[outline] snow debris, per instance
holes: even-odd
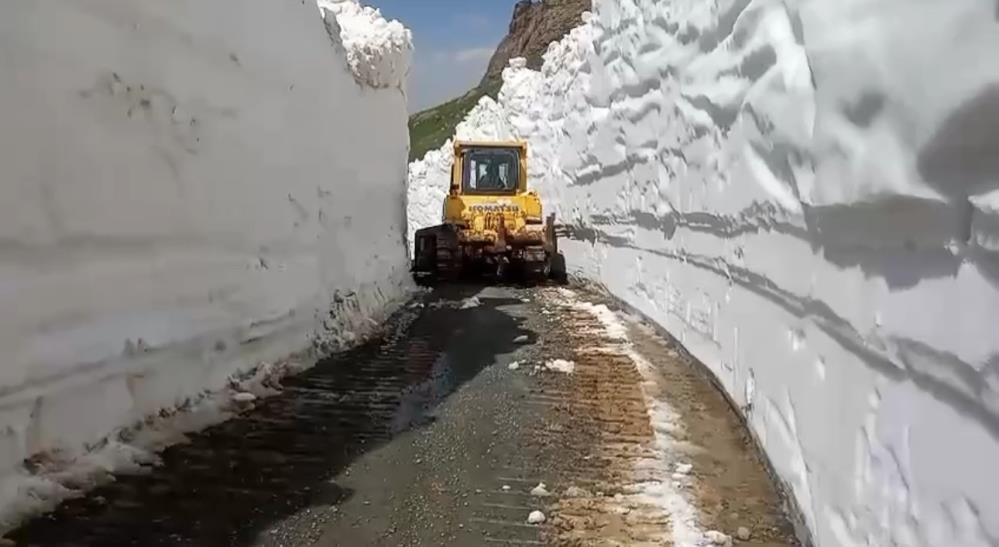
[[[711,530],[704,533],[704,538],[711,543],[709,544],[731,547],[732,543],[732,538],[724,533],[715,530]]]
[[[751,537],[751,533],[750,529],[744,526],[741,526],[737,528],[736,537],[741,541],[748,541]]]
[[[601,322],[604,328],[604,334],[614,340],[625,340],[628,338],[627,327],[623,322],[619,320],[618,316],[604,304],[595,305],[588,302],[575,302],[573,307],[582,311],[588,312]]]
[[[519,335],[513,339],[513,342],[518,344],[522,344],[528,342],[529,338],[527,335]]]
[[[544,513],[538,510],[533,510],[529,515],[527,519],[527,523],[532,525],[544,523],[546,521],[546,517]]]
[[[508,485],[502,485],[501,489],[504,491],[510,491],[511,489],[512,488]]]
[[[551,495],[546,488],[546,486],[542,481],[530,491],[530,495],[537,497],[545,497]]]
[[[569,374],[573,373],[576,365],[574,361],[562,359],[553,359],[555,360],[550,360],[545,363],[545,369],[562,373]]]
[[[517,360],[508,364],[508,369],[514,371],[518,370],[520,368],[520,364]]]
[[[411,31],[395,20],[386,21],[378,9],[362,6],[355,0],[318,0],[317,4],[332,38],[335,33],[346,52],[348,65],[357,82],[375,88],[403,88],[409,71],[413,49]]]
[[[230,386],[236,391],[254,395],[259,398],[272,396],[282,392],[281,380],[287,376],[297,373],[307,368],[306,364],[300,360],[294,359],[288,359],[277,363],[263,362],[247,376],[235,377],[230,380]]]
[[[459,306],[459,309],[468,309],[475,308],[481,306],[481,300],[477,297],[473,296],[462,300]]]
[[[251,403],[257,400],[257,396],[252,393],[246,392],[238,392],[233,395],[232,399],[234,402],[242,404]]]
[[[677,463],[675,469],[676,473],[683,475],[687,475],[691,472],[693,468],[693,464],[687,463]]]

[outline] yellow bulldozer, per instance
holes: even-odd
[[[453,280],[471,274],[491,274],[501,278],[519,274],[526,280],[535,281],[551,277],[560,278],[564,275],[564,263],[557,247],[554,213],[543,220],[542,203],[536,192],[527,189],[527,145],[523,142],[458,142],[454,143],[454,157],[449,191],[443,203],[442,224],[416,231],[414,240],[413,271],[417,281]]]

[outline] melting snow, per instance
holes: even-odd
[[[233,401],[239,403],[249,403],[257,400],[257,396],[251,393],[245,392],[239,392],[234,394],[232,398]]]
[[[704,537],[707,541],[714,545],[729,546],[733,545],[732,544],[732,539],[727,535],[718,531],[713,530],[705,532]]]
[[[482,304],[478,297],[473,296],[465,299],[461,301],[459,308],[462,309],[467,309],[479,307]]]
[[[530,491],[531,496],[541,497],[545,497],[549,495],[549,493],[544,483],[540,483]]]
[[[545,368],[548,370],[569,374],[573,373],[575,369],[575,362],[573,361],[561,359],[553,359],[555,360],[550,360],[545,363]]]

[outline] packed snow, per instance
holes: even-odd
[[[481,302],[479,298],[474,296],[462,300],[459,305],[459,309],[469,309],[476,308],[481,306]]]
[[[319,9],[331,35],[339,37],[340,46],[344,48],[348,65],[356,80],[364,85],[376,88],[403,88],[409,72],[413,49],[412,32],[396,20],[386,21],[378,9],[360,5],[357,0],[318,0]]]
[[[527,522],[528,524],[535,525],[544,523],[546,520],[546,516],[543,512],[538,510],[534,510],[528,515]]]
[[[348,1],[326,6],[347,18],[330,35],[314,4],[294,2],[192,2],[177,10],[151,0],[136,0],[123,9],[84,8],[61,3],[11,2],[0,7],[0,69],[9,76],[0,85],[3,182],[0,186],[0,346],[6,350],[0,385],[0,531],[24,516],[108,479],[107,473],[154,463],[157,450],[276,391],[279,378],[324,353],[359,341],[408,295],[409,287],[402,218],[408,141],[403,83],[410,49],[407,32]]]
[[[999,491],[983,480],[999,457],[999,338],[994,334],[999,318],[999,66],[992,59],[999,46],[994,2],[773,1],[761,0],[671,1],[597,0],[585,23],[549,49],[539,72],[512,61],[498,101],[483,100],[459,129],[467,135],[506,135],[529,141],[531,183],[570,234],[560,242],[571,273],[602,283],[612,293],[671,332],[710,369],[738,405],[790,494],[817,546],[864,545],[987,546],[999,539]],[[409,177],[409,231],[437,221],[447,181],[448,146],[415,163]]]
[[[572,374],[575,370],[576,365],[574,361],[562,359],[554,359],[545,362],[544,367],[545,370],[557,372],[565,374]]]
[[[724,533],[714,530],[705,532],[704,536],[709,544],[714,545],[727,547],[731,547],[733,544],[732,538]]]
[[[550,495],[549,491],[548,491],[546,486],[543,482],[538,484],[538,485],[531,489],[530,494],[531,496],[540,497],[546,497]]]

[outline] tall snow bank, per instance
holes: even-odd
[[[667,328],[710,368],[743,413],[796,502],[817,546],[983,546],[999,544],[999,491],[989,479],[999,458],[999,220],[999,90],[999,65],[991,61],[999,46],[994,3],[982,2],[788,1],[749,0],[673,1],[598,0],[587,23],[550,49],[540,74],[514,65],[505,72],[499,107],[509,130],[530,142],[531,181],[571,234],[560,246],[576,274],[604,283],[611,291]],[[439,186],[435,173],[410,173],[410,196],[424,185]]]
[[[278,363],[312,348],[322,352],[353,342],[387,314],[408,289],[403,210],[407,147],[406,106],[401,92],[356,83],[338,41],[332,42],[314,6],[293,2],[167,2],[138,0],[130,2],[9,2],[0,7],[0,120],[0,311],[0,496],[0,524],[9,525],[21,512],[73,493],[51,479],[105,449],[100,467],[119,467],[130,451],[105,452],[119,441],[118,433],[170,409],[187,408],[264,362]],[[399,44],[371,44],[373,58],[382,47],[394,50],[394,71],[406,72]],[[263,376],[288,367],[266,365]]]
[[[408,75],[413,49],[411,32],[399,22],[385,20],[378,9],[362,6],[355,0],[318,0],[318,5],[332,37],[339,36],[340,43],[345,50],[348,64],[358,82],[375,88],[388,87],[402,88]]]

